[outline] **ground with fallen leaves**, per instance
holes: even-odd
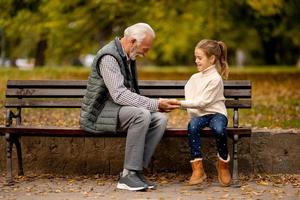
[[[59,199],[64,200],[95,199],[156,199],[160,200],[175,199],[205,199],[209,200],[218,199],[276,199],[293,200],[300,199],[300,175],[257,175],[249,177],[241,176],[240,187],[221,187],[217,181],[216,177],[209,179],[201,185],[195,186],[187,186],[187,180],[189,175],[181,175],[170,173],[158,173],[160,174],[148,175],[149,179],[158,183],[158,189],[141,192],[136,192],[124,191],[116,189],[116,185],[118,178],[117,176],[98,175],[90,176],[68,176],[45,174],[31,174],[21,177],[16,177],[16,184],[13,186],[5,186],[4,173],[0,180],[0,199],[11,200],[36,200],[40,199],[47,200],[55,200]]]

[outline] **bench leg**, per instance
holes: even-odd
[[[15,137],[17,138],[13,138],[15,139],[13,140],[16,147],[18,160],[18,174],[19,176],[23,176],[24,174],[23,168],[22,155],[21,144],[19,140],[19,138]]]
[[[233,167],[232,182],[232,186],[235,187],[240,187],[239,183],[238,170],[238,141],[239,137],[238,135],[234,135],[233,142]]]
[[[7,133],[5,136],[6,142],[6,149],[7,165],[7,174],[6,185],[12,185],[14,184],[12,174],[12,148],[13,144],[10,134]]]

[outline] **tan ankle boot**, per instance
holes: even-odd
[[[194,185],[202,183],[206,178],[207,177],[204,171],[203,167],[202,160],[198,159],[191,161],[191,164],[193,172],[191,177],[189,181],[189,185]]]
[[[218,179],[221,185],[227,187],[225,186],[229,186],[231,183],[231,175],[229,167],[230,156],[228,154],[228,157],[226,161],[224,160],[218,155],[218,160],[216,164],[216,166],[218,174]]]

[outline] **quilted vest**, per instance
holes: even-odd
[[[135,61],[130,61],[130,63],[127,62],[127,58],[123,51],[121,44],[118,38],[114,38],[116,39],[112,41],[98,51],[96,57],[94,58],[90,74],[88,80],[87,84],[86,93],[83,99],[80,114],[80,127],[85,130],[89,132],[96,133],[100,133],[103,131],[111,131],[115,132],[117,130],[118,120],[118,115],[121,105],[116,104],[113,100],[105,84],[100,72],[99,68],[99,64],[103,56],[110,55],[114,57],[117,61],[121,72],[124,77],[124,84],[127,88],[133,92],[139,93],[137,81]]]

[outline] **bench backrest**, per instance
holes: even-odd
[[[87,81],[83,80],[8,80],[7,85],[5,107],[8,108],[16,108],[19,110],[22,108],[81,108],[81,100],[86,92],[86,87]],[[247,80],[228,80],[224,82],[224,95],[226,99],[226,108],[233,108],[236,116],[237,120],[234,124],[234,126],[238,127],[238,109],[243,108],[251,108],[251,81]],[[187,81],[163,80],[146,80],[142,81],[139,81],[139,85],[141,94],[149,97],[156,98],[160,97],[163,98],[184,98],[184,86]]]
[[[10,108],[16,108],[20,107],[33,108],[37,107],[40,108],[50,107],[65,108],[80,108],[81,104],[80,102],[86,91],[86,87],[87,81],[79,80],[9,80],[7,83],[6,98],[5,107]],[[163,98],[184,98],[184,86],[187,81],[159,80],[151,80],[147,81],[139,81],[139,85],[141,94],[149,97],[156,98],[160,97]],[[224,95],[226,98],[226,104],[227,108],[251,108],[251,82],[247,80],[238,80],[236,81],[228,80],[224,82]]]

